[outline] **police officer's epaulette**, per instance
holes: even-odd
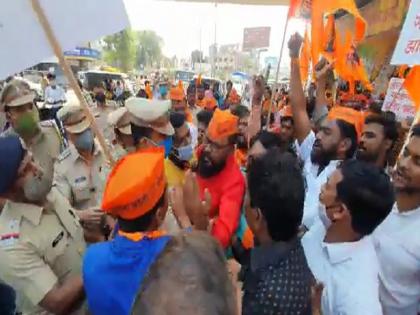
[[[57,161],[60,162],[64,161],[65,159],[71,155],[71,151],[70,148],[68,148],[64,150],[58,157]]]

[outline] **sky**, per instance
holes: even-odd
[[[242,43],[243,39],[243,28],[248,27],[271,26],[270,46],[267,52],[260,55],[262,59],[267,56],[279,56],[288,8],[284,6],[255,6],[226,4],[200,3],[179,2],[170,0],[124,0],[132,28],[136,30],[154,30],[164,41],[163,53],[170,58],[175,55],[179,58],[188,58],[193,50],[201,48],[205,55],[209,55],[209,46],[215,42],[215,37],[218,45]],[[302,21],[290,20],[286,42],[291,34],[297,31],[303,34],[305,27]],[[284,54],[287,60],[287,54],[285,49]]]

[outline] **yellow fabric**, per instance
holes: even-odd
[[[171,160],[167,159],[166,158],[164,162],[165,164],[165,174],[168,186],[169,187],[173,187],[183,185],[183,184],[185,180],[185,171],[177,167]]]

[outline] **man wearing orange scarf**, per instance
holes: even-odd
[[[229,246],[232,237],[238,227],[241,209],[245,188],[245,180],[235,160],[234,153],[235,145],[238,132],[238,117],[234,116],[228,111],[223,111],[216,109],[207,131],[203,146],[199,148],[198,153],[197,179],[199,186],[201,198],[203,199],[205,191],[209,192],[211,196],[211,206],[209,216],[213,223],[211,230],[211,234],[220,241],[221,245],[225,248]]]
[[[150,267],[165,248],[170,238],[157,230],[166,214],[168,204],[167,199],[164,169],[164,150],[160,148],[151,148],[135,152],[124,157],[118,162],[110,174],[106,187],[102,203],[102,208],[104,212],[117,218],[118,230],[114,239],[110,242],[98,243],[89,247],[84,258],[83,267],[83,280],[90,311],[96,315],[125,315],[129,314],[137,292]]]

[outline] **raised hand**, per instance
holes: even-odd
[[[297,58],[299,57],[303,41],[303,37],[300,34],[296,33],[290,37],[288,44],[289,52],[291,58]]]

